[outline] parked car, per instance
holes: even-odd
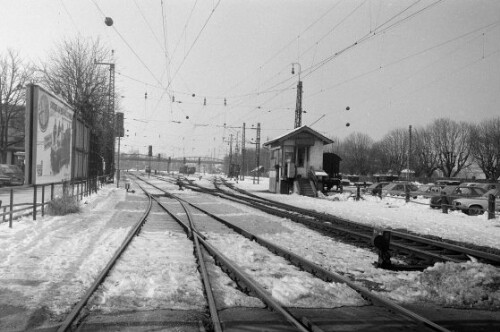
[[[10,181],[10,177],[9,177],[5,175],[2,175],[0,172],[0,187],[7,186],[9,185]]]
[[[442,193],[446,196],[448,204],[452,206],[453,201],[460,198],[475,198],[485,194],[487,190],[483,187],[469,183],[466,183],[455,186],[447,186],[442,189]],[[431,208],[440,208],[442,200],[442,195],[438,195],[440,196],[435,196],[430,199],[430,204]]]
[[[341,180],[341,183],[342,187],[353,187],[355,186],[354,183],[350,182],[352,181],[346,180]]]
[[[490,194],[495,195],[495,211],[500,212],[500,188],[490,190],[481,196],[476,198],[462,198],[456,199],[453,203],[453,209],[460,210],[465,213],[472,216],[483,214],[487,210],[489,205],[488,201]]]
[[[425,198],[430,198],[435,196],[439,196],[441,194],[442,186],[437,184],[425,184],[420,186],[419,186],[417,191],[414,193],[418,196],[422,196]]]
[[[406,196],[406,192],[408,191],[409,192],[411,197],[416,197],[415,192],[419,189],[417,188],[419,187],[414,184],[406,182],[395,182],[387,185],[382,188],[382,195],[402,196]]]
[[[471,183],[463,183],[464,185],[478,187],[484,188],[486,191],[490,191],[488,190],[499,188],[499,184],[495,183],[478,183],[475,182]]]
[[[383,187],[391,183],[389,182],[375,182],[367,187],[367,188],[362,190],[366,194],[374,195],[376,196],[381,194],[381,191]]]
[[[24,183],[24,174],[20,167],[16,166],[17,165],[4,164],[0,164],[0,185],[4,186],[8,186],[23,185]]]
[[[446,186],[459,185],[462,183],[458,180],[447,179],[445,180],[438,180],[437,179],[436,184],[442,187],[443,189]]]

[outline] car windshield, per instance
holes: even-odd
[[[443,188],[442,191],[443,192],[446,194],[450,194],[458,187],[456,186],[447,186]]]
[[[430,190],[431,186],[429,185],[423,185],[419,187],[418,190],[421,191],[426,191]]]
[[[488,198],[490,194],[495,195],[493,196],[499,197],[500,195],[500,189],[490,189],[490,190],[486,192],[486,193],[482,195],[483,197]]]
[[[15,167],[11,167],[14,165],[7,165],[3,164],[1,165],[0,166],[0,172],[4,174],[12,175],[17,173],[19,172]]]

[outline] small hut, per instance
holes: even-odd
[[[308,196],[316,197],[318,190],[322,189],[321,178],[328,175],[323,169],[323,149],[324,145],[333,143],[333,141],[310,128],[304,125],[263,144],[264,147],[270,150],[269,190],[272,192],[286,194],[295,193]]]

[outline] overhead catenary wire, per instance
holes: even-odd
[[[316,64],[302,70],[303,78],[308,76],[331,61],[335,58],[348,51],[356,47],[362,43],[385,31],[386,31],[396,26],[401,22],[405,21],[411,17],[421,13],[426,10],[441,2],[443,0],[437,0],[416,12],[409,15],[403,18],[389,26],[383,29],[379,30],[383,26],[387,25],[387,23],[393,21],[397,17],[406,12],[412,5],[406,8],[394,15],[383,23],[378,26],[371,32],[365,35],[356,41],[330,56],[322,60]],[[273,89],[280,85],[285,83],[291,79],[289,78],[277,83],[268,89]],[[279,92],[272,97],[267,100],[263,103],[260,103],[260,105],[266,104],[278,96],[283,92]],[[356,9],[360,8],[356,6],[355,10],[350,12],[349,15],[352,15]],[[421,1],[419,0],[415,4]]]
[[[422,0],[417,0],[416,2],[400,11],[374,29],[374,30],[343,49],[322,60],[316,64],[302,70],[303,78],[311,74],[335,58],[375,36],[380,33],[389,30],[401,22],[399,21],[404,21],[421,13],[425,10],[442,1],[443,0],[439,0],[408,16],[403,18],[389,26],[379,31],[376,31],[396,18],[421,1]],[[293,77],[289,77],[263,90],[271,90],[293,79]],[[341,23],[345,22],[347,18],[353,15],[366,1],[356,7],[341,21]],[[275,94],[272,98],[271,98],[260,104],[261,106],[268,103],[284,91],[287,91],[285,89]],[[339,26],[339,22],[330,32]],[[303,55],[311,49],[309,49],[300,54]],[[321,37],[322,40],[325,37]]]
[[[189,25],[194,11],[197,5],[198,1],[199,0],[196,0],[192,7],[188,17],[185,24],[184,25],[183,30],[179,36],[179,37],[175,46],[172,52],[171,59],[173,58],[177,50],[180,43],[180,41],[182,38],[182,36],[185,36],[188,26]]]
[[[163,52],[165,53],[166,51],[159,39],[154,30],[151,26],[148,19],[146,19],[142,10],[137,2],[137,0],[134,0],[134,3],[144,21],[148,27],[153,37],[162,51]]]
[[[170,79],[167,86],[166,87],[159,100],[154,109],[157,110],[159,104],[163,98],[166,92],[168,94],[171,99],[171,94],[168,93],[168,91],[173,82],[177,76],[185,61],[194,47],[211,18],[216,10],[220,4],[222,0],[219,0],[210,13],[199,32],[198,33],[193,42],[174,73]]]
[[[295,38],[291,40],[280,49],[271,56],[261,65],[252,72],[226,91],[225,94],[234,89],[244,82],[250,77],[264,67],[291,45],[295,42]],[[339,1],[331,7],[324,13],[303,30],[299,34],[299,36],[303,34],[309,30],[319,22],[337,7],[343,1]]]
[[[139,61],[147,70],[159,85],[162,85],[161,81],[158,79],[152,71],[137,53],[131,46],[128,42],[121,34],[115,26],[114,24],[112,27],[117,34],[120,38],[130,50]],[[92,0],[95,5],[104,18],[106,16],[95,0]]]
[[[171,81],[167,88],[168,89],[170,85],[174,80],[184,63],[187,58],[196,44],[201,35],[212,17],[222,0],[218,0],[217,4],[214,7],[207,18],[202,27],[198,33],[190,47],[186,53],[174,74],[171,79]]]
[[[322,89],[315,93],[309,94],[309,97],[312,97],[331,89],[336,88],[342,85],[374,73],[405,61],[433,50],[449,44],[456,41],[464,38],[480,31],[483,31],[494,27],[500,24],[500,20],[499,20],[481,27],[452,38],[442,42],[440,42],[427,48],[395,60],[389,63],[384,64],[355,76],[344,80],[334,85],[327,88]],[[456,50],[448,53],[448,55],[456,51]]]

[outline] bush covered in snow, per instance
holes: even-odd
[[[473,262],[461,263],[463,264],[451,263],[437,263],[433,267],[426,270],[421,274],[419,282],[426,291],[426,297],[447,306],[470,307],[493,307],[500,308],[500,271],[496,268],[490,265]]]
[[[80,212],[80,207],[76,198],[71,196],[65,196],[55,198],[48,203],[48,214],[51,215],[67,215],[67,214]]]
[[[492,310],[500,308],[500,270],[493,266],[476,262],[456,263],[447,262],[449,263],[437,263],[432,267],[427,269],[421,273],[413,274],[414,282],[408,282],[407,280],[399,285],[389,296],[400,300],[404,297],[429,302],[449,307],[462,308],[487,309]]]

